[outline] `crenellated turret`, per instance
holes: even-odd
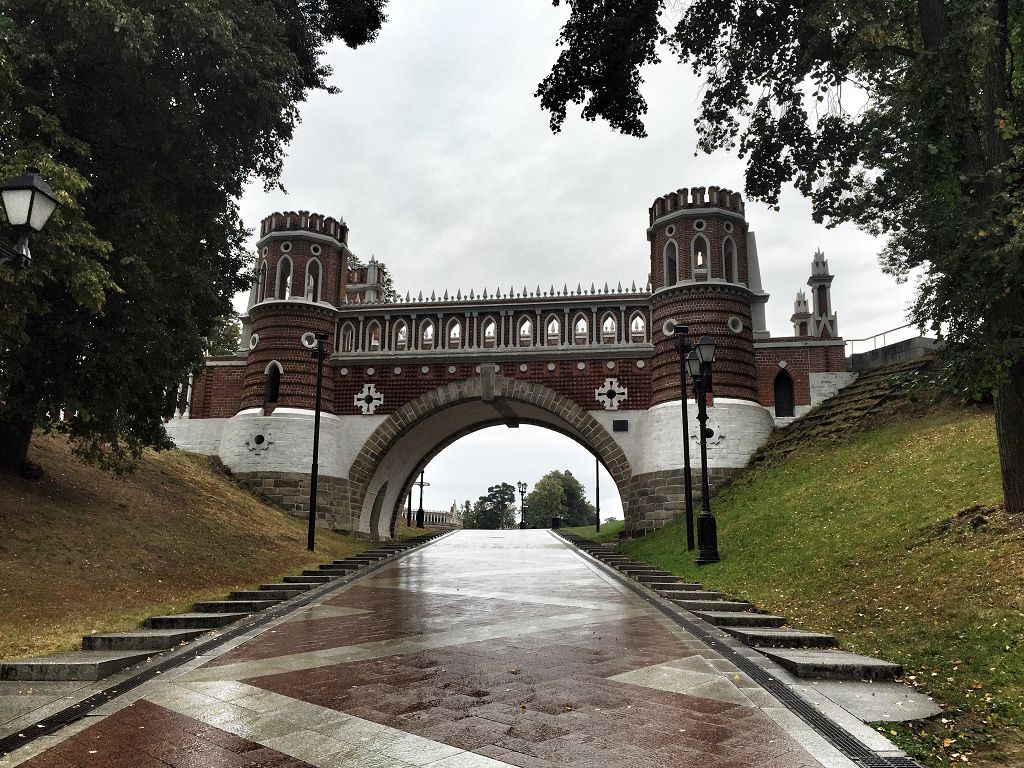
[[[744,216],[742,195],[714,186],[682,189],[657,198],[649,210],[650,225],[647,235],[651,244],[652,320],[656,352],[652,365],[652,379],[656,401],[679,399],[678,357],[673,340],[660,332],[665,321],[671,319],[690,326],[692,335],[710,334],[718,344],[715,391],[718,396],[755,400],[757,393],[753,338],[767,335],[763,306],[768,297],[762,290],[755,245]]]

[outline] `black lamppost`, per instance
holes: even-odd
[[[425,469],[421,471],[421,475],[419,481],[413,484],[419,486],[420,492],[419,505],[416,514],[416,527],[421,529],[425,527],[424,522],[424,514],[423,503],[424,487],[431,485],[424,480],[425,473]]]
[[[12,247],[0,241],[0,264],[11,262],[18,267],[25,267],[31,259],[29,237],[34,232],[40,232],[58,205],[54,192],[41,177],[37,168],[29,167],[24,174],[9,180],[0,187],[0,195],[7,218],[15,233],[17,243]]]
[[[595,453],[595,531],[600,532],[600,518],[601,514],[600,509],[600,462],[599,458]]]
[[[317,371],[315,397],[315,412],[309,510],[307,540],[307,549],[314,552],[317,499],[319,437],[321,416],[322,394],[323,364],[326,354],[325,344],[328,338],[327,333],[321,332],[303,334],[303,345],[312,348],[312,356],[317,362]]]
[[[717,543],[717,524],[710,508],[706,442],[708,437],[713,436],[713,431],[705,427],[708,419],[707,413],[706,396],[712,389],[712,367],[715,357],[715,342],[710,336],[702,336],[686,359],[686,366],[693,380],[698,409],[698,419],[700,426],[700,451],[702,478],[701,499],[701,509],[697,524],[698,546],[697,566],[718,562],[719,558]]]
[[[407,527],[411,528],[413,524],[412,519],[412,487],[410,487],[408,492],[407,503],[407,518],[406,523]],[[415,485],[415,482],[412,484]]]
[[[519,492],[521,501],[521,516],[520,529],[527,529],[527,524],[525,516],[525,494],[528,486],[526,482],[521,481],[517,483],[517,488]]]
[[[687,550],[692,551],[695,547],[695,540],[692,489],[692,473],[690,459],[688,423],[688,405],[686,379],[686,365],[687,357],[693,348],[686,337],[690,327],[683,325],[675,325],[673,331],[675,335],[677,351],[679,355],[679,364],[683,442],[684,472],[684,497],[687,544]]]

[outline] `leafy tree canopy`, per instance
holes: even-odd
[[[329,70],[319,62],[325,44],[338,38],[353,47],[372,40],[384,20],[384,0],[193,0],[187,4],[146,0],[8,0],[0,17],[0,177],[9,178],[36,164],[62,203],[45,231],[33,239],[33,263],[26,271],[0,270],[0,467],[23,466],[33,423],[58,424],[76,439],[84,454],[122,467],[146,445],[164,440],[161,418],[173,408],[173,390],[200,361],[206,337],[229,310],[232,295],[251,281],[245,271],[244,232],[235,201],[254,175],[270,186],[278,182],[283,152],[298,120],[298,107],[310,89],[328,89]]]
[[[492,529],[514,528],[516,511],[515,504],[515,490],[512,485],[503,482],[497,485],[490,486],[486,495],[480,496],[468,512],[464,506],[463,513],[463,528]]]
[[[776,204],[783,184],[792,184],[812,201],[816,221],[855,223],[884,240],[883,266],[900,280],[919,269],[922,275],[911,318],[946,338],[952,381],[968,396],[994,391],[1006,505],[1012,511],[1024,511],[1024,162],[1021,59],[1024,52],[1024,6],[1004,0],[851,0],[772,3],[761,0],[692,0],[681,7],[666,0],[566,0],[571,12],[560,39],[562,51],[537,93],[556,131],[565,119],[568,103],[580,105],[585,119],[602,119],[626,134],[644,136],[641,67],[658,61],[660,50],[669,50],[703,79],[702,100],[696,122],[701,150],[732,149],[746,160],[746,191],[751,196]]]
[[[583,486],[569,470],[549,472],[537,482],[533,489],[525,498],[527,521],[530,528],[545,528],[550,526],[552,517],[561,517],[566,525],[575,526],[593,524],[595,517],[595,507],[586,500]]]

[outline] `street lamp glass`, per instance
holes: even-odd
[[[705,335],[700,338],[697,346],[698,354],[701,362],[706,363],[713,363],[715,358],[715,342],[712,337]]]
[[[521,494],[525,493],[527,488],[527,484],[521,481],[517,484],[518,488],[518,489]]]
[[[686,361],[686,367],[691,377],[696,378],[701,374],[701,361],[696,350],[689,352]]]
[[[9,223],[13,226],[27,226],[38,232],[44,227],[58,204],[52,189],[39,175],[37,169],[29,168],[26,173],[7,182],[0,188],[0,195]]]

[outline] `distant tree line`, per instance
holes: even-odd
[[[595,517],[595,507],[586,500],[583,485],[567,470],[549,472],[537,482],[525,499],[527,525],[531,528],[548,528],[553,517],[560,517],[566,526],[579,526],[593,524]],[[487,494],[481,496],[473,503],[467,500],[462,505],[463,528],[496,529],[517,527],[519,518],[515,487],[509,483],[503,482],[488,488]]]

